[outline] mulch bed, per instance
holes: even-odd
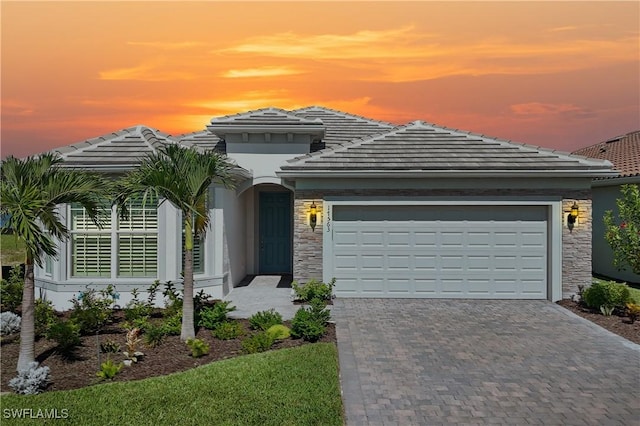
[[[586,319],[604,328],[637,344],[640,344],[640,319],[632,324],[629,318],[625,316],[620,316],[616,315],[606,316],[587,308],[572,300],[565,299],[557,302],[561,306]]]
[[[106,359],[106,354],[99,354],[97,340],[101,343],[112,341],[117,342],[125,351],[126,332],[121,326],[122,314],[118,313],[114,322],[108,326],[98,335],[82,336],[82,344],[76,352],[74,359],[65,359],[56,352],[56,343],[43,338],[36,339],[35,351],[37,360],[44,366],[49,366],[51,383],[46,391],[76,389],[102,382],[95,374],[100,368],[98,356],[103,363]],[[244,355],[240,338],[226,341],[214,338],[209,330],[200,328],[195,336],[207,342],[210,347],[210,353],[200,358],[193,358],[189,349],[179,336],[166,336],[159,346],[151,348],[141,343],[139,348],[144,354],[140,361],[129,367],[124,367],[112,380],[116,382],[136,380],[183,371],[216,361]],[[1,369],[0,392],[13,392],[8,383],[15,375],[19,349],[19,334],[1,338]],[[309,344],[301,339],[287,339],[275,343],[271,350],[275,350]],[[320,342],[336,342],[335,325],[331,323],[327,327],[327,332]],[[111,354],[111,359],[118,363],[125,359],[123,353]],[[237,320],[242,324],[247,332],[251,332],[248,320]],[[289,321],[284,324],[290,326]]]

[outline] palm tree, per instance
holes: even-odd
[[[126,203],[133,197],[141,197],[145,199],[150,195],[166,200],[182,212],[184,223],[185,241],[183,249],[184,262],[183,281],[183,309],[181,335],[183,341],[195,337],[193,289],[193,253],[194,237],[205,235],[209,220],[209,213],[206,203],[208,189],[212,183],[219,183],[227,187],[231,187],[230,172],[233,165],[227,161],[226,157],[213,151],[200,152],[193,147],[189,148],[175,144],[166,144],[154,153],[143,159],[139,166],[124,177],[119,183],[115,201],[123,215],[127,216]]]
[[[27,368],[28,364],[35,360],[34,311],[34,262],[41,267],[45,256],[56,256],[56,248],[52,237],[60,239],[68,236],[68,230],[56,212],[57,205],[76,202],[81,204],[95,223],[100,226],[99,208],[109,186],[107,181],[99,175],[58,167],[63,160],[56,155],[47,153],[22,159],[9,156],[1,164],[0,177],[1,209],[9,218],[7,226],[11,228],[18,239],[23,240],[26,248],[25,275],[22,303],[22,317],[20,339],[20,349],[17,370]]]

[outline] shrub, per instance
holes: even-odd
[[[624,307],[625,303],[630,302],[630,295],[628,287],[624,284],[618,283],[611,281],[605,281],[595,280],[592,285],[584,290],[582,296],[583,300],[587,306],[593,309],[600,309],[601,306],[620,308]]]
[[[182,298],[171,281],[167,281],[165,284],[165,288],[163,291],[163,295],[165,298],[165,309],[164,313],[165,317],[170,317],[182,312]]]
[[[50,370],[48,366],[38,367],[38,362],[31,362],[26,369],[21,369],[16,377],[10,380],[9,385],[15,392],[19,394],[30,395],[37,394],[44,390],[48,384],[49,380],[49,372]]]
[[[303,285],[299,285],[296,281],[291,284],[294,291],[296,300],[300,300],[304,302],[308,302],[314,299],[329,300],[333,297],[333,289],[335,285],[335,277],[328,283],[324,283],[316,279],[312,279]]]
[[[326,330],[325,324],[330,319],[330,312],[326,309],[323,301],[318,299],[313,299],[310,306],[308,308],[304,307],[300,308],[296,313],[292,321],[291,334],[297,338],[302,338],[307,341],[314,342],[320,339],[324,334]]]
[[[114,378],[121,370],[124,364],[115,364],[111,359],[107,359],[104,363],[101,364],[101,369],[95,374],[100,378],[104,380],[110,380]]]
[[[237,322],[231,322],[227,321],[218,324],[212,331],[212,335],[217,338],[221,340],[229,340],[234,339],[245,334],[245,332],[241,324]]]
[[[4,336],[19,332],[21,323],[21,317],[12,312],[7,311],[0,314],[0,335]]]
[[[244,352],[250,354],[254,353],[263,352],[271,348],[275,340],[271,336],[265,332],[261,331],[243,340],[241,344]]]
[[[628,303],[626,305],[627,314],[632,324],[640,317],[640,304]]]
[[[149,318],[153,310],[153,305],[148,301],[142,301],[138,299],[139,294],[138,290],[134,288],[131,292],[132,296],[133,296],[132,300],[128,302],[124,309],[124,316],[126,321],[132,322],[136,320],[145,319]]]
[[[24,274],[21,266],[16,266],[11,269],[8,280],[4,279],[0,280],[0,307],[2,311],[9,311],[16,312],[22,301],[24,280]]]
[[[103,353],[115,353],[119,352],[121,347],[117,342],[110,340],[99,344],[101,345],[100,346],[100,351]]]
[[[179,312],[170,317],[166,318],[163,322],[162,327],[166,335],[181,335],[182,319],[182,314],[183,313]]]
[[[274,325],[283,323],[281,314],[277,312],[272,308],[266,311],[261,311],[249,317],[250,327],[255,330],[260,330],[264,331]]]
[[[229,306],[231,302],[229,301],[222,301],[215,303],[214,307],[208,307],[201,310],[199,317],[198,325],[210,330],[214,329],[220,324],[228,320],[227,315],[237,308],[234,306]]]
[[[114,302],[116,298],[115,288],[110,284],[107,288],[98,292],[94,289],[88,289],[72,299],[73,309],[72,307],[71,318],[79,325],[81,334],[86,334],[96,332],[111,320],[112,311],[111,306]]]
[[[627,184],[621,186],[621,191],[622,197],[616,200],[617,211],[616,214],[619,220],[614,217],[614,212],[610,210],[606,212],[603,219],[605,224],[605,237],[612,249],[614,254],[614,265],[621,269],[630,266],[632,271],[637,274],[640,274],[640,185]]]
[[[74,350],[81,344],[80,333],[80,328],[73,320],[67,321],[59,320],[51,326],[47,332],[47,338],[55,341],[58,345],[58,351],[62,354],[66,356],[72,355]]]
[[[187,346],[191,349],[192,357],[197,358],[201,357],[209,353],[209,345],[201,339],[193,338],[189,338],[186,342]]]
[[[127,332],[126,339],[126,349],[123,353],[127,359],[133,362],[137,362],[140,357],[144,355],[143,353],[137,350],[138,345],[141,341],[140,337],[140,329],[134,328]]]
[[[50,327],[57,322],[57,317],[54,310],[52,302],[48,300],[37,299],[35,300],[34,309],[35,331],[36,336],[45,336]]]
[[[157,347],[161,343],[164,338],[166,334],[164,327],[161,325],[153,324],[149,324],[145,331],[144,336],[145,344],[150,347]]]
[[[289,338],[291,334],[290,329],[286,326],[281,324],[277,324],[270,327],[266,332],[269,335],[275,340],[283,340]]]

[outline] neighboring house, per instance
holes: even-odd
[[[555,301],[577,292],[577,286],[591,281],[591,180],[614,175],[610,163],[451,129],[418,121],[399,126],[321,107],[310,107],[292,111],[270,108],[212,119],[206,130],[174,137],[140,125],[57,150],[69,166],[97,170],[116,176],[136,166],[140,158],[165,142],[221,151],[237,164],[235,189],[212,187],[210,194],[211,225],[205,240],[197,245],[195,288],[221,299],[248,274],[292,274],[297,281],[337,278],[335,292],[340,297],[547,299]],[[113,211],[110,225],[96,230],[78,206],[61,206],[60,211],[71,231],[71,239],[59,242],[60,258],[37,270],[36,286],[59,307],[66,307],[70,298],[88,285],[97,288],[113,283],[121,295],[120,305],[126,303],[133,288],[143,290],[156,279],[179,281],[182,267],[181,254],[182,221],[179,212],[169,204],[138,203],[134,203],[130,220],[121,220]],[[567,227],[567,216],[575,202],[580,211],[576,223]],[[312,205],[316,211],[316,227],[311,227]]]
[[[617,215],[616,200],[621,197],[621,184],[640,184],[640,131],[635,131],[585,148],[577,150],[574,154],[592,158],[603,159],[610,161],[618,173],[614,176],[605,178],[597,178],[592,182],[593,202],[593,239],[592,244],[593,270],[595,274],[614,279],[634,283],[640,283],[640,275],[633,273],[630,268],[619,270],[613,263],[614,256],[611,248],[605,238],[605,229],[603,218],[606,211],[611,210]]]

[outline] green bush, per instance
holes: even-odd
[[[93,289],[88,289],[72,299],[73,309],[72,307],[71,317],[80,328],[80,334],[86,334],[93,333],[98,331],[111,320],[112,312],[112,305],[117,297],[114,286],[110,285],[105,289],[100,291]]]
[[[20,305],[22,301],[24,280],[23,272],[21,266],[16,266],[11,269],[8,280],[4,279],[0,280],[0,311],[4,312],[9,311],[17,313],[17,309]]]
[[[50,327],[57,322],[57,317],[54,310],[52,302],[48,300],[36,299],[34,305],[34,311],[35,333],[36,336],[45,336]]]
[[[326,309],[323,301],[319,299],[312,299],[310,308],[303,307],[298,310],[292,320],[291,334],[297,338],[302,338],[307,341],[314,342],[320,339],[326,333],[326,323],[330,318],[330,312]]]
[[[261,330],[265,331],[272,326],[278,324],[282,324],[283,320],[281,314],[277,312],[272,308],[266,311],[261,311],[249,317],[250,327],[255,330]]]
[[[234,339],[245,334],[245,331],[240,323],[236,322],[227,321],[218,324],[212,331],[212,335],[217,338],[221,340],[229,340]]]
[[[121,347],[118,343],[112,340],[109,340],[102,343],[100,343],[100,351],[103,353],[117,353],[120,351]]]
[[[263,352],[269,350],[275,341],[270,335],[263,331],[261,331],[243,340],[241,344],[244,352],[250,354],[254,353]]]
[[[107,361],[101,364],[101,370],[96,373],[98,377],[104,380],[110,380],[114,378],[120,371],[124,365],[121,363],[116,365],[111,359],[107,359]]]
[[[124,316],[126,321],[132,322],[136,320],[149,318],[151,316],[153,309],[153,305],[148,301],[142,301],[138,299],[139,294],[138,290],[134,288],[131,292],[132,296],[133,296],[132,300],[128,302],[124,309]]]
[[[182,313],[180,312],[170,317],[165,318],[162,324],[162,329],[166,335],[180,335],[182,326]]]
[[[333,297],[333,288],[334,288],[336,279],[334,278],[328,283],[324,283],[316,279],[312,279],[308,282],[300,286],[295,280],[292,284],[296,299],[304,302],[308,302],[314,299],[329,300]]]
[[[195,338],[190,338],[186,340],[186,344],[190,349],[194,358],[198,358],[208,354],[210,349],[208,344],[200,339]]]
[[[289,338],[291,334],[290,329],[286,326],[281,324],[277,324],[270,327],[266,332],[269,335],[275,340],[283,340]]]
[[[150,347],[157,347],[162,341],[167,334],[164,326],[152,323],[150,323],[144,331],[144,336],[145,344]]]
[[[624,284],[611,281],[603,281],[597,280],[592,283],[592,285],[584,290],[582,295],[582,299],[587,306],[593,309],[598,309],[602,306],[619,308],[622,309],[626,303],[631,301],[628,287]]]
[[[80,333],[80,327],[73,321],[67,321],[59,320],[48,329],[47,338],[55,341],[58,345],[57,349],[62,354],[66,356],[71,356],[76,348],[81,344]]]
[[[227,321],[227,315],[237,308],[234,306],[229,306],[231,302],[229,301],[222,301],[215,303],[214,307],[209,307],[203,308],[200,312],[198,325],[210,330],[215,329],[218,325]]]

